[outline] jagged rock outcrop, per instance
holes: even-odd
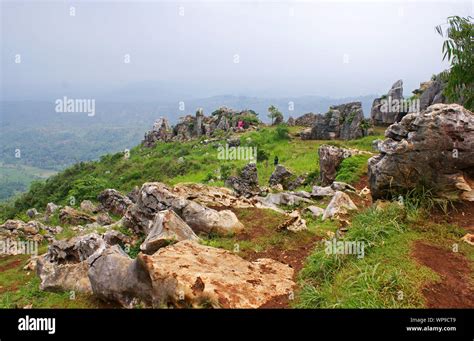
[[[101,204],[99,209],[105,210],[114,214],[122,216],[124,215],[128,207],[133,204],[132,200],[126,196],[114,189],[106,189],[99,194],[97,199]]]
[[[202,184],[194,183],[185,183],[176,185],[171,190],[171,192],[186,199],[195,201],[199,204],[210,207],[229,208],[242,208],[253,207],[254,203],[250,200],[242,197],[236,197],[230,188],[222,187],[207,186]]]
[[[446,103],[446,99],[443,94],[443,90],[445,86],[445,82],[441,79],[441,75],[437,75],[430,80],[429,81],[420,83],[420,88],[413,91],[414,94],[419,97],[420,105],[420,110],[424,110],[433,104]]]
[[[317,119],[316,114],[312,113],[307,113],[299,117],[294,120],[294,125],[297,126],[311,127],[316,123]]]
[[[146,147],[153,147],[157,141],[170,141],[173,136],[173,131],[167,119],[163,117],[161,117],[154,122],[153,129],[145,133],[143,144]]]
[[[143,232],[148,234],[152,226],[156,213],[163,210],[170,209],[174,211],[196,232],[225,234],[234,233],[239,231],[244,228],[233,212],[226,210],[217,211],[197,203],[174,194],[168,187],[161,183],[145,183],[141,188],[139,197],[137,203],[132,205],[127,211],[124,217],[124,226],[128,227],[137,232]]]
[[[385,135],[388,139],[379,144],[380,154],[369,159],[369,182],[373,199],[384,198],[390,198],[395,195],[404,194],[418,186],[425,186],[440,197],[457,198],[474,201],[474,114],[460,105],[454,104],[436,104],[419,113],[411,113],[407,115],[398,123],[391,125],[386,131]]]
[[[295,126],[295,119],[293,117],[289,117],[287,121],[287,125],[291,127],[291,126]]]
[[[60,220],[62,224],[76,225],[92,223],[96,221],[96,218],[84,212],[79,211],[71,207],[67,206],[64,207],[64,208],[60,210],[59,217]]]
[[[6,220],[0,227],[0,240],[10,239],[13,240],[24,240],[28,241],[41,242],[45,239],[52,240],[56,234],[62,231],[62,228],[58,226],[57,227],[47,226],[37,221],[24,222],[20,220]],[[9,254],[14,254],[21,253],[22,249],[20,251],[15,243],[9,250],[5,244],[2,253]]]
[[[360,138],[369,134],[369,123],[364,117],[361,102],[352,102],[350,103],[330,107],[329,111],[323,115],[319,114],[315,115],[315,121],[311,129],[312,130],[306,130],[300,133],[301,138],[305,140],[317,140],[340,139],[346,140]]]
[[[290,171],[282,165],[278,164],[275,168],[274,172],[271,175],[269,181],[269,186],[274,187],[280,185],[286,190],[293,190],[304,184],[305,178],[304,176],[297,176]]]
[[[186,240],[193,240],[195,241],[200,240],[190,227],[172,210],[165,210],[157,213],[153,221],[151,229],[146,238],[140,247],[141,251],[147,254],[152,254],[158,249],[171,243]]]
[[[41,280],[40,289],[47,291],[66,291],[71,290],[86,293],[92,293],[90,282],[88,276],[89,263],[106,249],[107,245],[99,235],[94,233],[85,236],[75,237],[68,240],[55,241],[50,245],[46,254],[38,258],[36,266],[37,273]]]
[[[89,200],[83,200],[80,205],[80,209],[84,212],[90,214],[97,212],[97,207]]]
[[[351,210],[357,210],[357,206],[353,202],[348,195],[340,191],[336,191],[333,197],[328,205],[325,210],[322,219],[324,220],[330,218],[338,218],[347,214]]]
[[[155,145],[157,141],[185,141],[203,136],[212,137],[216,131],[231,132],[247,129],[254,127],[260,122],[255,112],[251,110],[237,111],[225,107],[221,107],[215,111],[209,116],[204,115],[202,109],[198,109],[195,115],[188,115],[184,117],[172,128],[166,119],[162,118],[156,121],[152,130],[146,133],[142,143],[146,147],[151,147]]]
[[[160,249],[152,255],[139,254],[138,259],[149,274],[152,286],[152,306],[199,307],[244,308],[258,308],[274,298],[291,293],[295,284],[292,279],[293,275],[293,269],[286,265],[270,259],[260,259],[250,262],[228,251],[201,245],[191,241],[183,241],[176,244]]]
[[[150,277],[148,273],[139,261],[132,259],[118,246],[112,246],[100,254],[94,261],[89,268],[87,274],[92,293],[99,298],[110,301],[120,303],[123,307],[132,308],[136,305],[141,304],[147,306],[151,306],[152,288]]]
[[[371,114],[372,123],[379,126],[388,125],[392,124],[396,122],[400,121],[403,116],[406,115],[407,111],[403,111],[402,105],[403,97],[403,80],[397,80],[392,86],[387,95],[375,99],[372,105]]]
[[[337,171],[342,161],[346,158],[356,155],[362,154],[362,152],[356,149],[349,149],[341,148],[329,145],[321,145],[318,150],[320,174],[321,186],[327,186],[332,184],[336,177]]]
[[[47,204],[45,212],[46,217],[48,217],[54,214],[57,210],[61,208],[62,207],[51,202]]]
[[[260,190],[258,183],[258,177],[257,168],[255,163],[249,163],[242,169],[239,176],[230,176],[227,180],[226,178],[225,184],[234,190],[237,194],[242,196],[247,197],[253,196],[259,194]]]

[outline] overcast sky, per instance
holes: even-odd
[[[157,83],[170,88],[187,90],[197,97],[225,94],[256,96],[292,96],[315,95],[338,97],[385,93],[396,79],[404,79],[406,96],[423,81],[446,68],[441,59],[442,38],[435,33],[434,26],[444,22],[449,15],[473,15],[473,1],[373,2],[347,1],[343,2],[237,1],[229,3],[218,1],[160,1],[111,3],[106,1],[44,1],[2,1],[1,70],[3,99],[36,99],[70,92],[93,97],[142,84]],[[21,63],[15,63],[15,55],[21,55]],[[76,16],[70,15],[72,5]],[[126,63],[128,54],[131,62]]]

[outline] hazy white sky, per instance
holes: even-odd
[[[306,1],[216,1],[124,1],[113,3],[106,1],[1,1],[1,14],[1,74],[3,99],[20,98],[46,98],[67,91],[96,96],[144,82],[158,82],[166,87],[186,90],[200,96],[227,94],[255,96],[287,96],[320,95],[338,97],[385,93],[395,80],[404,79],[405,94],[448,66],[440,60],[442,39],[433,29],[451,15],[473,15],[474,1],[365,1]],[[15,57],[21,54],[21,63],[15,63]],[[130,63],[125,63],[126,55],[130,55]],[[72,5],[76,16],[70,15]]]

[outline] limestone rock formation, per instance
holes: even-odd
[[[249,163],[242,169],[239,176],[231,176],[225,181],[226,185],[232,188],[237,194],[242,196],[247,197],[253,196],[259,194],[260,190],[258,183],[258,177],[257,168],[255,163]]]
[[[341,148],[329,145],[321,145],[318,150],[319,160],[320,175],[321,185],[326,186],[332,184],[336,177],[338,167],[344,159],[352,156],[362,154],[362,152],[358,150],[354,149],[349,149]]]
[[[214,111],[209,117],[204,115],[202,109],[198,109],[195,115],[189,115],[182,117],[178,123],[172,128],[166,119],[162,118],[156,121],[152,130],[146,133],[142,143],[146,147],[152,147],[159,141],[167,142],[170,141],[185,141],[203,136],[212,137],[217,131],[232,132],[255,127],[260,122],[255,112],[251,110],[236,111],[226,107],[222,107]]]
[[[271,175],[269,180],[269,184],[272,188],[278,185],[282,185],[284,190],[293,190],[304,184],[305,178],[304,176],[297,176],[280,164],[275,167],[274,171]]]
[[[450,198],[457,198],[474,201],[474,114],[461,106],[456,104],[436,104],[419,113],[411,113],[407,115],[398,123],[391,125],[384,135],[388,138],[379,145],[381,154],[369,159],[369,182],[373,199],[384,198],[390,198],[395,195],[404,194],[421,185],[431,190],[438,196]]]
[[[446,99],[443,94],[443,90],[445,86],[445,83],[442,79],[441,75],[435,75],[431,80],[424,82],[420,83],[420,87],[412,92],[419,97],[420,105],[420,110],[424,110],[433,104],[446,103]]]
[[[71,207],[67,206],[62,209],[61,209],[59,214],[59,218],[62,224],[66,224],[75,225],[83,224],[92,223],[96,221],[96,218],[86,213],[77,210]]]
[[[87,274],[91,289],[94,295],[98,297],[106,300],[120,303],[123,307],[132,308],[137,304],[151,305],[151,295],[152,289],[150,277],[139,261],[130,258],[119,246],[112,246],[99,255],[94,261],[89,268]]]
[[[183,241],[176,244],[160,249],[152,255],[139,254],[138,259],[149,274],[152,286],[152,300],[153,306],[171,305],[177,307],[211,307],[234,308],[258,308],[277,296],[290,294],[295,284],[292,279],[293,275],[293,269],[286,265],[270,259],[259,259],[251,263],[228,251],[201,245],[191,241]]]
[[[372,123],[379,126],[384,125],[389,125],[394,123],[400,121],[403,116],[407,113],[402,110],[401,103],[403,100],[403,81],[398,79],[392,86],[387,95],[375,99],[372,105],[371,114]],[[394,105],[388,105],[388,103],[393,104]],[[398,110],[394,110],[398,108]]]
[[[313,113],[308,113],[301,116],[294,120],[294,124],[295,126],[314,127],[312,126],[316,123],[317,117],[316,119],[317,115]]]
[[[97,200],[101,203],[100,208],[117,215],[123,216],[128,207],[132,205],[132,201],[126,196],[114,189],[106,189],[100,193]]]
[[[328,205],[323,215],[322,219],[324,220],[330,218],[337,218],[346,214],[351,210],[357,210],[357,206],[353,202],[348,195],[340,191],[336,191],[332,199]]]
[[[195,232],[227,234],[237,232],[244,228],[238,220],[234,213],[228,210],[217,211],[202,205],[174,194],[168,187],[161,183],[145,183],[141,188],[139,197],[137,203],[132,205],[127,211],[124,217],[124,225],[132,229],[137,232],[149,233],[156,213],[163,210],[171,209],[177,213]]]
[[[156,214],[149,233],[140,248],[145,254],[152,254],[158,249],[171,243],[186,240],[193,240],[195,241],[200,240],[190,227],[172,210],[164,210],[166,211],[161,211]]]
[[[55,241],[50,245],[46,254],[38,258],[36,268],[37,273],[41,280],[40,289],[48,291],[65,291],[72,290],[85,293],[92,293],[90,283],[88,277],[89,261],[91,262],[95,257],[103,252],[106,248],[106,244],[100,236],[94,233],[84,236],[77,237],[67,240]]]
[[[323,115],[319,114],[315,116],[315,121],[310,131],[305,131],[300,134],[302,139],[322,140],[335,139],[342,139],[346,140],[360,138],[369,134],[369,124],[367,120],[365,120],[361,102],[352,102],[349,103],[330,107],[329,111]]]

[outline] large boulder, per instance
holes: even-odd
[[[141,250],[147,254],[152,254],[160,248],[175,242],[186,240],[200,240],[189,226],[172,210],[164,210],[166,211],[161,211],[156,214],[150,231],[146,238],[140,247]]]
[[[439,196],[447,198],[457,198],[474,201],[474,114],[470,111],[457,104],[436,104],[419,113],[411,113],[406,116],[398,123],[391,125],[386,131],[385,135],[387,139],[379,145],[380,155],[373,157],[369,160],[369,182],[373,199],[384,198],[390,198],[396,195],[403,194],[421,185],[429,189]]]
[[[365,120],[361,102],[353,102],[335,106],[331,106],[328,112],[323,115],[319,114],[315,116],[315,121],[310,132],[306,131],[302,132],[300,135],[302,139],[322,140],[335,139],[342,139],[346,140],[360,138],[369,134],[369,129],[368,121]]]
[[[297,187],[302,186],[306,178],[302,176],[297,176],[290,171],[282,165],[278,164],[275,169],[271,175],[269,181],[269,186],[274,187],[281,185],[283,189],[288,190],[295,190]]]
[[[161,117],[154,122],[153,129],[146,133],[142,144],[146,147],[153,147],[157,141],[170,141],[173,136],[173,131],[167,119],[163,117]]]
[[[98,200],[101,204],[100,208],[117,215],[123,216],[129,206],[133,204],[131,200],[126,196],[114,189],[107,189],[102,192],[98,195]]]
[[[330,218],[338,218],[347,214],[352,210],[357,210],[357,206],[353,202],[348,195],[340,191],[336,191],[335,194],[325,210],[322,219],[324,220]]]
[[[156,214],[160,211],[170,209],[174,211],[196,232],[227,234],[237,232],[243,229],[243,225],[238,220],[234,213],[228,210],[217,211],[180,196],[174,193],[164,184],[155,182],[156,183],[145,183],[141,188],[137,203],[132,205],[127,211],[124,217],[124,225],[138,232],[142,232],[148,234],[152,226]]]
[[[226,185],[230,187],[239,195],[246,197],[250,197],[259,194],[260,190],[258,183],[258,177],[257,168],[255,163],[249,163],[242,169],[239,176],[231,176],[225,181]]]
[[[66,224],[75,225],[92,223],[96,221],[96,219],[92,216],[84,212],[79,211],[71,207],[67,206],[62,209],[61,209],[59,214],[59,218],[62,224]]]
[[[403,81],[398,79],[392,86],[388,93],[380,98],[376,98],[373,102],[371,111],[371,115],[372,123],[379,126],[388,125],[392,124],[399,121],[406,113],[401,110],[401,104],[403,100]],[[392,110],[398,106],[400,110]],[[395,105],[388,105],[390,103]]]
[[[260,259],[250,262],[226,250],[204,246],[192,241],[183,241],[176,244],[160,249],[152,255],[139,254],[138,258],[141,263],[148,273],[152,284],[152,300],[153,306],[171,305],[177,307],[211,307],[234,308],[258,308],[276,297],[290,294],[295,284],[292,279],[294,271],[289,266],[270,259]]]
[[[151,306],[151,295],[152,289],[150,277],[139,261],[131,259],[119,246],[112,246],[95,258],[88,270],[87,274],[91,289],[94,295],[102,299],[120,303],[123,307],[132,308],[136,305],[141,304],[147,306]]]
[[[344,159],[353,156],[363,153],[355,149],[349,149],[341,148],[329,145],[321,145],[318,150],[319,160],[320,175],[321,185],[326,186],[331,185],[334,181],[336,177],[338,168]]]
[[[41,290],[52,291],[67,291],[71,290],[86,293],[92,293],[92,291],[88,276],[88,271],[90,262],[103,252],[107,246],[103,239],[98,235],[94,233],[88,235],[72,238],[68,240],[55,241],[50,245],[46,254],[38,258],[36,266],[37,273],[41,280],[40,286]]]
[[[297,126],[311,127],[316,123],[317,117],[316,119],[316,114],[312,113],[308,113],[299,117],[295,120],[294,121],[294,125]]]

